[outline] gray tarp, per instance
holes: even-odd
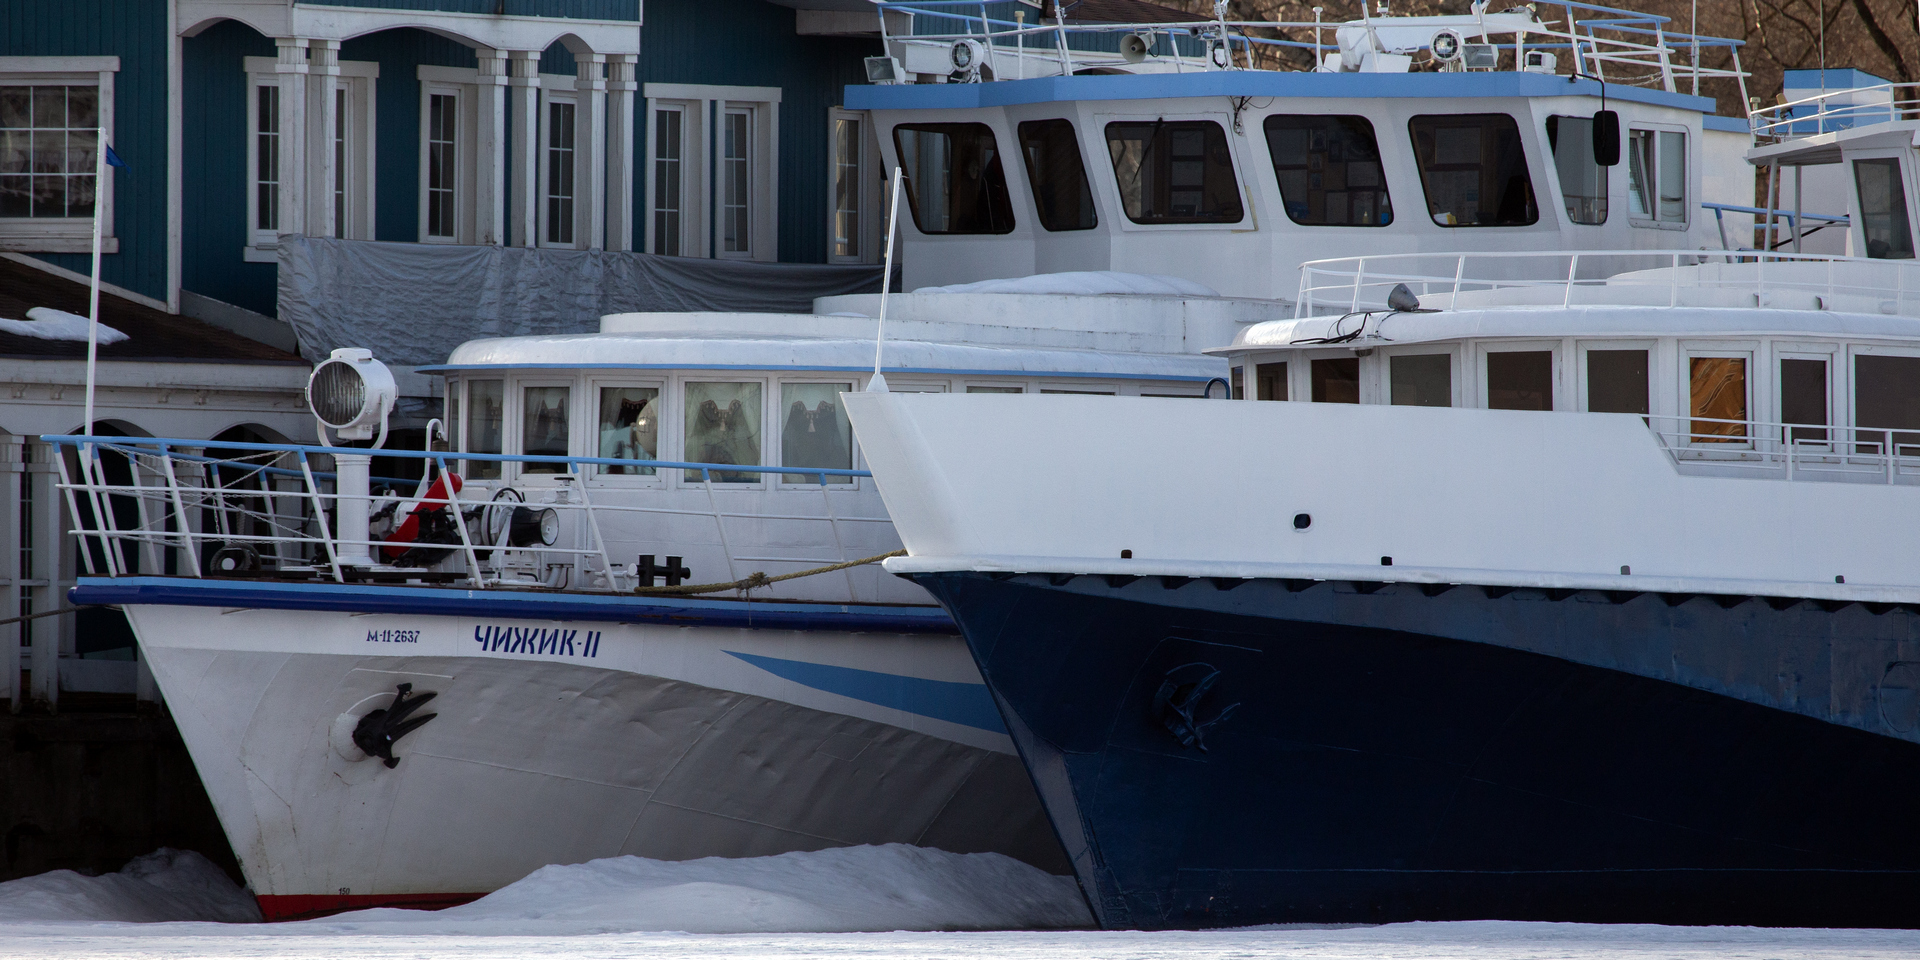
[[[302,356],[317,362],[338,346],[365,347],[392,364],[419,365],[442,363],[459,343],[478,338],[598,331],[598,318],[607,313],[654,311],[810,312],[815,297],[879,292],[881,267],[759,263],[630,253],[341,240],[283,236],[279,242],[278,312],[298,335]]]

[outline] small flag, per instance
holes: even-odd
[[[109,143],[106,147],[105,161],[110,166],[124,168],[128,168],[128,166],[115,152]]]

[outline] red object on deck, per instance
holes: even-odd
[[[485,895],[480,893],[416,894],[320,895],[287,895],[255,896],[264,920],[270,922],[312,919],[347,911],[379,907],[436,910],[471,902]]]
[[[391,546],[384,546],[380,549],[388,560],[394,560],[406,553],[418,536],[423,514],[446,508],[450,504],[446,484],[451,478],[453,494],[458,494],[462,489],[464,481],[457,475],[443,473],[429,488],[424,497],[416,504],[403,521],[385,540]]]

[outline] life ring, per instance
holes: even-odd
[[[396,560],[405,554],[419,537],[423,521],[426,516],[445,509],[450,501],[447,486],[450,480],[453,494],[459,494],[464,484],[459,475],[443,473],[429,488],[424,496],[415,502],[398,527],[386,538],[381,550],[388,560]]]

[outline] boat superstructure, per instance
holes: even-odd
[[[1103,925],[1153,927],[1482,918],[1905,927],[1920,923],[1920,833],[1880,799],[1920,788],[1920,541],[1920,300],[1908,205],[1916,157],[1909,137],[1862,131],[1804,145],[1851,167],[1858,258],[1605,251],[1542,253],[1519,279],[1510,259],[1476,254],[1349,258],[1302,269],[1298,317],[1250,326],[1226,346],[1241,402],[1181,406],[1142,398],[1093,407],[1071,398],[852,396],[848,408],[909,555],[886,565],[930,589],[955,616]],[[1075,432],[1043,435],[1032,425],[1066,421]],[[1120,450],[1139,456],[1122,472],[1108,466]]]

